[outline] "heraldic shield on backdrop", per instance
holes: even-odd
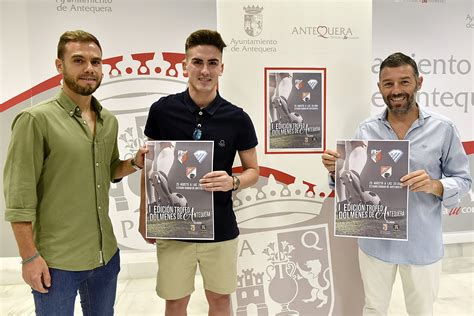
[[[265,98],[266,102],[265,111],[266,125],[265,149],[266,153],[287,153],[310,152],[314,153],[321,152],[324,146],[325,98],[325,69],[311,68],[265,68]]]
[[[147,141],[147,147],[150,151],[146,154],[145,165],[146,211],[146,233],[148,238],[169,239],[203,239],[210,240],[214,238],[213,194],[201,188],[199,180],[213,169],[213,141]]]
[[[239,237],[243,241],[240,253],[241,258],[247,255],[254,256],[253,261],[239,260],[236,293],[232,296],[234,312],[236,316],[259,315],[330,315],[334,307],[334,291],[328,229],[327,224],[302,227],[298,229],[285,229],[249,234]]]
[[[335,178],[336,187],[335,210],[335,235],[340,236],[385,239],[408,240],[407,221],[408,189],[401,186],[400,178],[408,173],[409,167],[409,141],[379,140],[375,141],[351,140],[337,140],[337,151],[341,154],[341,158],[337,160]]]

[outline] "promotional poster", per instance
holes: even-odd
[[[146,155],[145,166],[146,208],[146,230],[147,238],[168,239],[199,239],[212,240],[214,236],[213,195],[201,188],[199,180],[213,169],[213,141],[147,141],[149,151]]]
[[[325,112],[325,69],[311,68],[265,68],[265,89],[266,99],[265,114],[267,126],[266,130],[265,147],[266,153],[287,153],[310,152],[314,153],[323,151]]]
[[[407,174],[409,169],[409,141],[379,140],[375,141],[355,140],[337,140],[337,150],[342,157],[336,161],[335,181],[336,187],[335,210],[335,236],[406,240],[408,236],[407,226],[408,187],[401,187],[400,178]]]

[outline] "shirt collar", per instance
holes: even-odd
[[[79,107],[69,98],[62,88],[57,94],[57,98],[61,107],[72,117],[75,115],[79,117],[81,116],[81,111]],[[93,96],[92,95],[91,103],[97,115],[97,119],[101,121],[101,115],[102,107],[97,99]]]
[[[189,89],[186,89],[184,97],[185,103],[188,109],[191,113],[195,113],[200,110],[207,112],[208,114],[212,116],[224,102],[224,100],[220,95],[218,91],[217,90],[217,94],[215,98],[209,105],[202,109],[198,107],[194,101],[192,99],[189,93]]]
[[[417,121],[420,126],[424,124],[426,119],[432,115],[426,110],[422,107],[420,107],[417,103],[417,105],[419,112],[419,117]],[[387,121],[388,109],[386,108],[376,117],[385,124],[389,124],[388,119]]]

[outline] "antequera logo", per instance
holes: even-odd
[[[335,25],[311,25],[307,26],[293,26],[291,31],[291,35],[298,36],[314,36],[318,38],[325,39],[339,39],[346,40],[350,39],[354,40],[359,38],[353,30],[351,26]]]
[[[244,29],[247,34],[253,37],[257,36],[262,32],[263,28],[263,15],[260,13],[263,11],[263,7],[255,6],[248,6],[243,8],[245,12],[244,17]]]
[[[245,37],[239,38],[232,38],[228,44],[229,48],[232,53],[276,53],[277,49],[278,41],[273,39],[263,38],[259,37],[263,30],[263,16],[262,12],[265,8],[258,6],[251,5],[243,7],[244,15],[243,32],[239,32],[239,37],[241,33]]]

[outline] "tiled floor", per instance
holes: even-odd
[[[154,272],[153,254],[145,256],[145,261],[149,261],[147,266],[123,265],[117,291],[116,310],[116,315],[164,315],[164,302],[155,295],[155,278],[151,276]],[[435,305],[435,315],[474,315],[474,257],[449,258],[443,259],[443,272],[441,276],[439,298]],[[7,283],[12,283],[11,280],[5,280],[5,275],[12,277],[18,277],[19,272],[18,268],[12,268],[3,262],[1,267],[2,277],[0,288],[0,315],[34,315],[34,304],[28,287],[23,284],[3,285]],[[207,315],[207,305],[202,288],[202,279],[198,276],[196,280],[196,290],[191,299],[188,310],[189,316]],[[400,281],[397,277],[393,292],[393,296],[388,315],[406,315],[402,290]],[[82,315],[79,304],[77,299],[76,304],[76,315]],[[135,255],[129,261],[138,259]]]

